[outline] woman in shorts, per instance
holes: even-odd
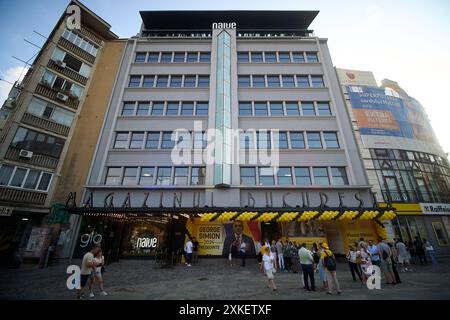
[[[90,292],[89,297],[94,297],[93,289],[94,281],[98,284],[101,291],[100,294],[102,296],[106,296],[107,294],[104,289],[103,285],[102,270],[103,265],[104,267],[105,261],[104,257],[102,254],[102,250],[99,250],[97,254],[94,258],[95,267],[95,271],[91,273],[90,283],[89,284],[89,288]]]
[[[268,288],[274,289],[272,290],[274,291],[278,290],[277,289],[277,288],[274,281],[274,274],[276,271],[276,266],[275,262],[276,260],[272,254],[271,253],[270,247],[265,247],[265,252],[262,260],[263,262],[261,266],[261,271],[264,267],[264,271],[266,276],[268,280]]]

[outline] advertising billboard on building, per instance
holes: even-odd
[[[370,86],[377,87],[378,85],[372,72],[368,71],[364,71],[345,69],[337,69],[336,70],[340,81],[342,85],[357,85]]]

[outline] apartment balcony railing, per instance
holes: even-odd
[[[22,203],[42,205],[44,204],[46,199],[47,195],[46,193],[27,190],[17,189],[8,187],[0,186],[0,201],[6,201]]]
[[[77,98],[69,97],[68,97],[67,101],[62,100],[57,98],[58,93],[60,93],[59,91],[39,83],[36,88],[35,93],[39,94],[52,100],[67,106],[75,110],[76,110],[79,104],[79,100]]]
[[[22,118],[22,122],[33,126],[39,128],[59,134],[59,135],[68,136],[70,129],[70,127],[63,125],[47,119],[41,118],[29,113],[24,113],[24,114]]]
[[[52,169],[56,169],[59,160],[60,159],[41,154],[35,153],[29,158],[24,157],[20,156],[20,149],[11,147],[6,150],[5,158],[13,161],[20,162],[41,167]]]
[[[102,45],[102,41],[100,38],[87,28],[82,26],[81,29],[82,30],[77,30],[78,32],[86,37],[90,40],[94,42],[98,45],[100,46]]]
[[[95,57],[78,47],[69,41],[61,37],[58,42],[61,46],[65,48],[75,54],[89,62],[93,64],[95,60]]]
[[[65,68],[60,66],[54,61],[50,59],[47,66],[51,69],[56,71],[66,76],[71,79],[80,83],[84,85],[86,85],[88,78],[85,77],[81,75],[75,71],[68,68]]]

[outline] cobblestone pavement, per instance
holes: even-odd
[[[88,299],[100,300],[111,299],[234,299],[254,300],[259,299],[353,299],[450,299],[450,263],[441,264],[435,267],[429,266],[413,266],[414,271],[410,273],[400,273],[402,284],[394,286],[386,286],[382,283],[382,290],[369,290],[359,282],[353,282],[348,266],[343,263],[338,264],[338,277],[344,294],[329,296],[323,291],[307,294],[302,288],[300,274],[285,272],[277,272],[274,279],[279,289],[276,293],[267,288],[264,276],[259,272],[256,260],[249,260],[247,267],[230,266],[227,260],[215,259],[200,259],[199,263],[188,268],[183,265],[178,265],[172,268],[161,268],[148,260],[125,260],[109,265],[104,275],[105,289],[110,294],[106,297],[97,296]],[[67,290],[66,283],[67,276],[65,263],[43,269],[29,268],[14,269],[0,268],[0,299],[74,299],[76,292]],[[319,283],[318,273],[315,284]],[[73,261],[74,265],[81,261]]]

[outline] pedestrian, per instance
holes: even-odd
[[[401,282],[401,280],[397,269],[398,257],[398,252],[392,242],[388,242],[387,244],[388,244],[391,250],[392,255],[391,259],[392,261],[392,265],[393,273],[396,284],[400,284]]]
[[[94,258],[95,266],[95,272],[91,273],[91,276],[89,282],[89,290],[90,292],[89,297],[94,297],[93,288],[94,283],[97,283],[101,291],[100,294],[102,296],[107,296],[107,294],[104,289],[103,275],[104,269],[105,261],[101,248],[97,253]]]
[[[401,272],[412,271],[412,270],[407,268],[410,266],[410,260],[409,256],[410,256],[407,249],[407,246],[398,238],[395,245],[397,252],[397,256],[398,262],[401,266],[402,267]]]
[[[425,239],[424,240],[424,248],[426,255],[426,256],[431,262],[433,266],[437,265],[437,261],[434,255],[434,249],[430,242]]]
[[[260,266],[262,262],[262,254],[263,254],[262,250],[262,246],[260,241],[256,241],[255,250],[256,248],[257,257],[257,261]]]
[[[281,272],[282,271],[285,269],[284,255],[283,250],[283,244],[280,238],[278,240],[276,243],[276,249],[278,261],[278,265]]]
[[[312,252],[306,248],[306,244],[302,242],[300,250],[299,249],[298,254],[299,258],[302,269],[304,286],[307,292],[315,291],[314,272],[313,266],[314,262]]]
[[[240,246],[241,265],[243,267],[245,267],[246,257],[247,249],[247,245],[244,240],[242,240]]]
[[[189,237],[188,240],[185,246],[186,258],[186,265],[187,267],[191,267],[191,261],[193,250],[193,243]]]
[[[367,248],[367,251],[370,255],[371,261],[373,265],[377,265],[379,268],[381,265],[381,261],[379,253],[379,250],[376,244],[374,244],[372,240],[369,240],[369,244]]]
[[[415,252],[417,257],[422,265],[425,264],[425,265],[428,264],[427,258],[426,257],[423,243],[419,238],[417,235],[414,242]]]
[[[333,290],[335,286],[338,296],[342,293],[340,289],[339,283],[337,278],[336,267],[336,262],[334,254],[333,254],[326,243],[322,243],[321,246],[323,250],[321,257],[321,259],[323,262],[324,267],[326,274],[328,282],[328,291],[327,293],[331,295],[333,291]]]
[[[368,246],[367,242],[365,241],[363,237],[362,236],[359,240],[358,245],[356,248],[357,251],[358,249],[358,252],[361,248],[362,247],[367,248]]]
[[[286,245],[285,245],[283,254],[284,258],[285,265],[286,271],[290,272],[292,263],[291,261],[292,253],[292,243],[287,241],[286,240]]]
[[[319,262],[320,258],[319,250],[317,244],[318,243],[313,243],[312,249],[311,251],[313,255],[314,267],[315,268],[316,268]]]
[[[358,277],[360,281],[362,281],[362,277],[357,262],[357,258],[359,255],[358,251],[355,250],[353,246],[349,246],[349,249],[346,256],[347,258],[350,269],[352,275],[353,281],[357,281],[356,280],[355,272]]]
[[[361,260],[361,266],[363,281],[363,283],[366,283],[368,278],[371,274],[372,273],[367,270],[372,266],[372,262],[370,256],[371,255],[367,252],[367,248],[363,245],[361,245],[361,247],[359,251],[359,255]]]
[[[270,247],[271,251],[271,254],[274,256],[275,260],[276,267],[278,268],[277,257],[277,253],[276,244],[275,240],[272,240]]]
[[[80,271],[80,289],[77,289],[77,299],[84,299],[84,289],[91,275],[95,268],[95,261],[94,259],[96,254],[100,251],[100,247],[96,245],[91,248],[91,250],[84,255],[82,261]]]
[[[199,242],[197,241],[195,237],[193,237],[192,240],[193,246],[193,250],[192,257],[193,263],[197,263],[198,261],[198,256]]]
[[[390,285],[388,284],[394,285],[396,284],[393,270],[392,261],[392,251],[391,251],[389,246],[386,242],[385,240],[380,238],[379,241],[378,247],[380,259],[380,268],[382,273],[383,273],[385,280],[385,284]],[[373,258],[372,261],[373,263]]]
[[[328,290],[328,285],[325,270],[322,259],[320,259],[323,250],[321,247],[319,250],[319,260],[318,264],[316,268],[316,272],[320,273],[319,274],[320,281],[322,282],[322,290]],[[322,244],[319,245],[322,246]]]
[[[260,268],[262,271],[264,268],[264,272],[268,280],[268,284],[267,287],[272,289],[274,291],[278,290],[277,289],[277,288],[274,281],[274,274],[276,271],[276,264],[275,262],[276,260],[271,252],[270,247],[265,247],[265,252],[262,260],[263,262]]]

